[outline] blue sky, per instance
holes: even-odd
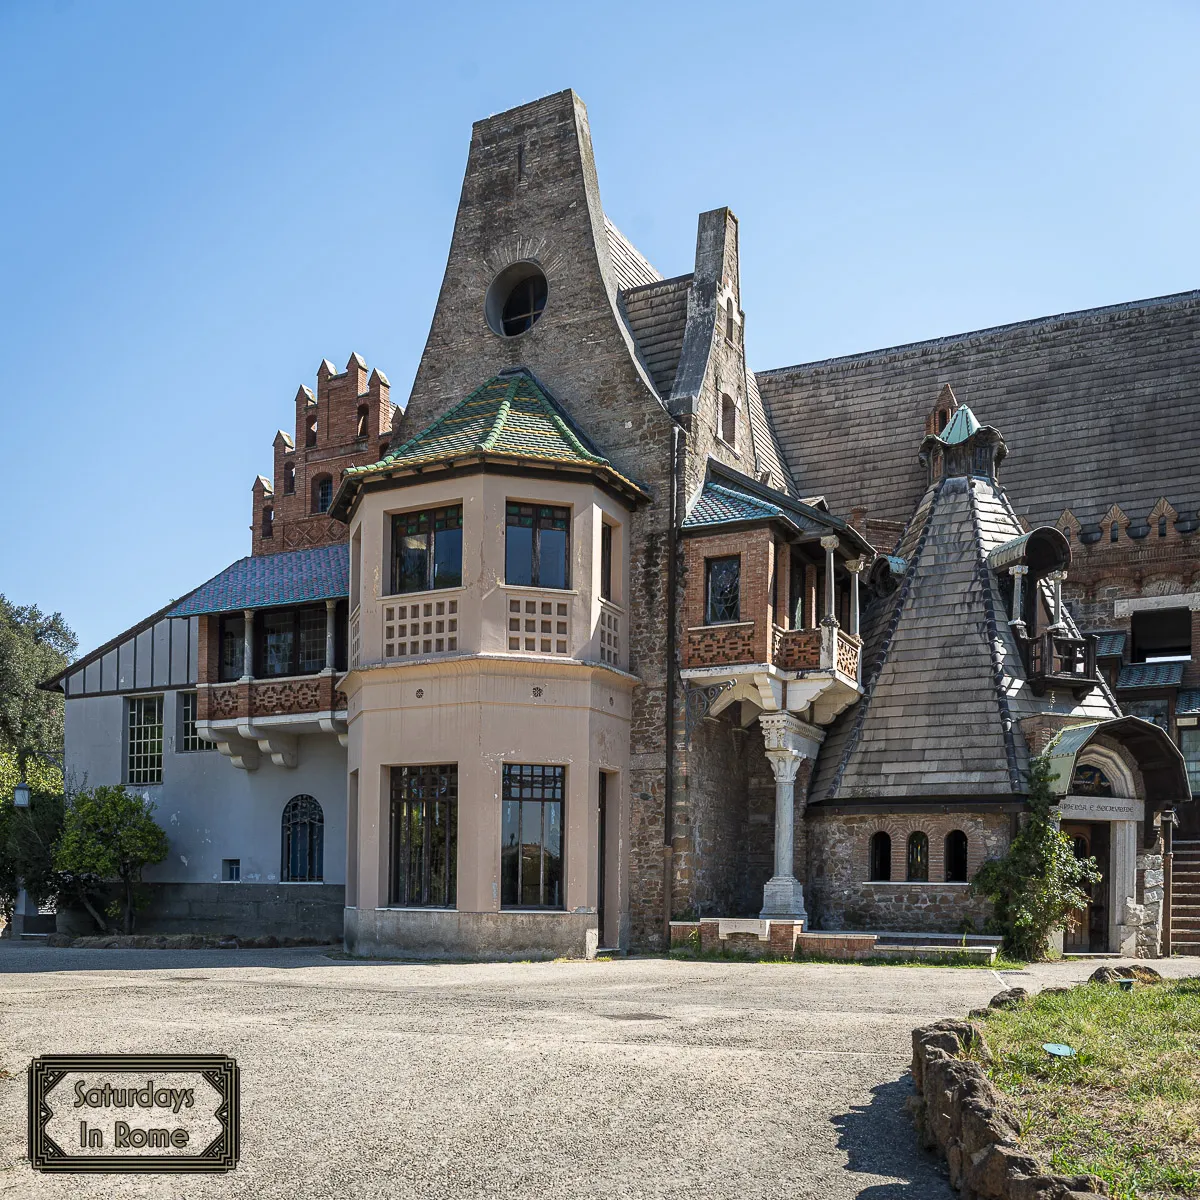
[[[6,368],[0,460],[9,500],[0,528],[0,593],[63,612],[88,650],[249,551],[250,485],[270,464],[273,433],[290,422],[292,397],[326,356],[342,367],[353,350],[391,377],[394,400],[407,398],[440,282],[473,120],[571,85],[588,104],[607,213],[666,276],[691,269],[697,213],[727,203],[739,215],[749,358],[762,369],[1043,315],[1200,287],[1197,57],[1200,52],[1200,4],[960,3],[506,5],[361,3],[145,3],[0,0],[0,348]]]

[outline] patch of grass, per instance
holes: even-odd
[[[1059,993],[1044,993],[1013,1009],[992,1010],[981,1020],[991,1057],[984,1064],[995,1085],[1011,1099],[1021,1122],[1023,1144],[1047,1160],[1054,1170],[1068,1174],[1090,1172],[1105,1180],[1118,1200],[1158,1200],[1200,1194],[1200,979],[1184,979],[1123,991],[1115,985],[1088,984]],[[1077,1051],[1073,1058],[1055,1061],[1041,1047],[1048,1042],[1063,1042]]]

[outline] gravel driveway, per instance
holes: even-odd
[[[131,951],[53,950],[30,944],[0,943],[0,1065],[12,1074],[0,1080],[0,1197],[184,1197],[297,1195],[307,1197],[594,1196],[787,1197],[791,1200],[952,1200],[937,1162],[917,1150],[904,1111],[912,1026],[939,1016],[964,1014],[1010,983],[1035,987],[1086,977],[1095,963],[1060,964],[1017,975],[968,969],[690,963],[645,958],[591,963],[456,965],[380,964],[332,960],[315,951]],[[50,1176],[33,1174],[24,1158],[26,1065],[34,1054],[116,1052],[222,1052],[238,1058],[242,1082],[242,1157],[237,1169],[227,1176]],[[1174,961],[1161,968],[1175,975],[1200,971],[1200,960]]]

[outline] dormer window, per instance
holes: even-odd
[[[1163,538],[1167,537],[1167,520],[1166,516],[1162,516],[1158,519],[1157,530],[1158,537]]]
[[[720,434],[721,440],[732,448],[736,447],[737,425],[737,407],[733,398],[728,393],[721,393],[721,419]]]
[[[357,407],[356,439],[365,439],[368,435],[369,408],[366,404]]]
[[[1119,527],[1115,519],[1110,526],[1110,542],[1115,543],[1119,541]]]
[[[327,512],[331,506],[333,495],[333,483],[330,475],[326,474],[317,476],[313,481],[312,498],[312,510],[315,515]]]

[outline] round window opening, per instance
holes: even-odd
[[[526,261],[512,264],[496,276],[489,287],[485,303],[485,313],[488,324],[494,333],[508,337],[518,336],[531,328],[541,316],[547,300],[548,288],[546,277],[536,264]]]

